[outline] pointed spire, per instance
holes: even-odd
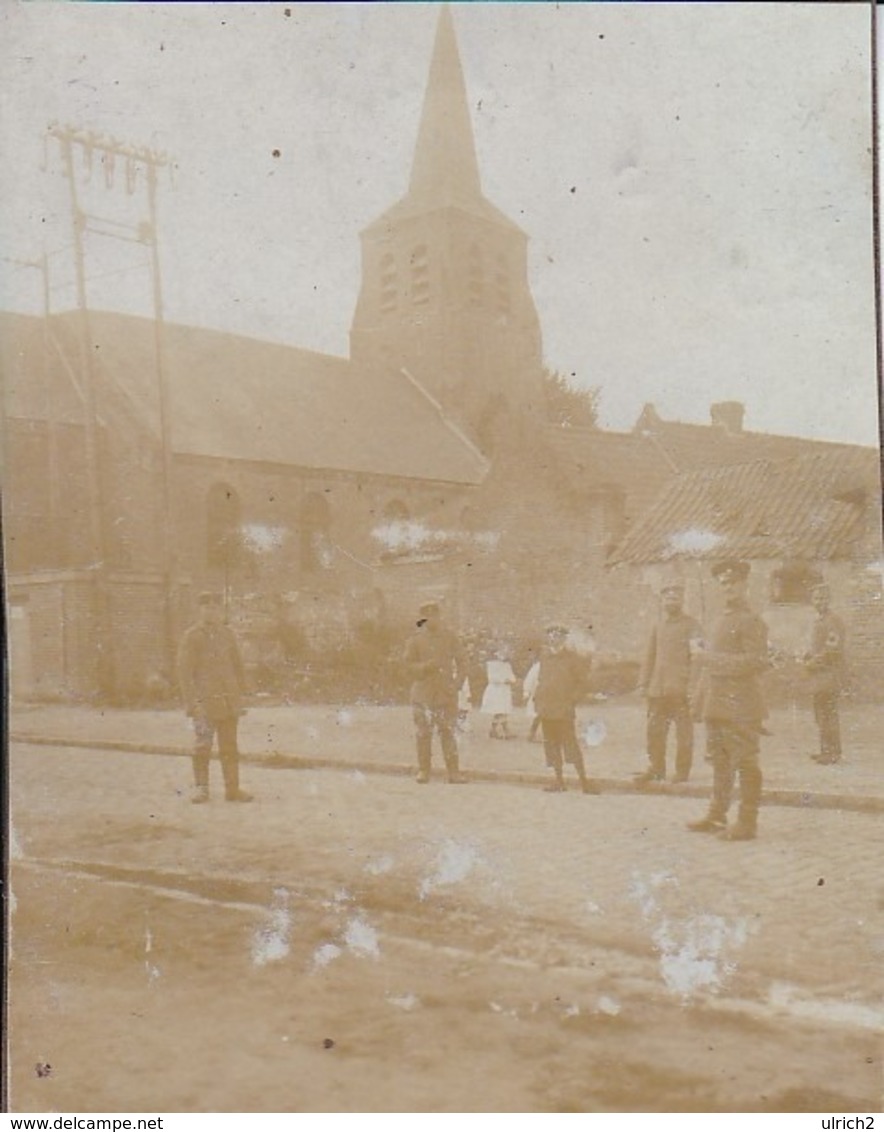
[[[449,203],[454,201],[481,197],[481,186],[467,96],[450,6],[446,2],[441,9],[412,168],[409,196]]]

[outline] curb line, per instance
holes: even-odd
[[[413,766],[404,764],[350,761],[338,758],[319,758],[276,753],[265,758],[242,753],[239,760],[243,763],[269,769],[331,769],[355,771],[364,774],[410,777],[415,773]],[[822,793],[779,788],[764,790],[762,804],[808,809],[836,809],[862,813],[884,813],[884,797]],[[64,747],[190,758],[190,748],[121,741],[76,739],[31,735],[10,732],[8,741],[39,746]],[[649,796],[668,796],[708,799],[709,788],[686,784],[672,785],[639,785],[628,779],[597,777],[590,777],[590,781],[600,792]],[[544,786],[549,780],[548,776],[523,772],[480,770],[465,770],[471,782],[512,785],[535,788]]]

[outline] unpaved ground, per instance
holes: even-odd
[[[526,920],[477,934],[465,908],[439,906],[423,921],[373,913],[379,954],[374,955],[371,937],[319,967],[316,951],[347,915],[346,906],[297,899],[298,941],[285,956],[261,965],[248,960],[272,936],[274,923],[248,886],[197,883],[162,894],[169,877],[145,876],[147,888],[49,869],[21,868],[15,882],[27,913],[17,921],[11,1025],[15,1040],[11,1082],[15,1111],[840,1111],[877,1111],[880,1044],[873,1032],[803,1023],[715,1005],[685,1007],[661,995],[651,960],[607,950],[583,951],[580,967],[517,957],[574,946],[550,926]],[[37,1076],[36,1063],[51,1065],[49,1076]]]
[[[189,806],[185,760],[25,747],[13,750],[11,781],[17,840],[11,880],[16,900],[10,992],[12,1104],[15,1111],[878,1111],[881,1097],[880,988],[880,824],[872,815],[765,810],[762,839],[750,845],[698,842],[683,830],[698,805],[691,799],[555,796],[509,786],[432,787],[355,773],[248,769],[258,799],[251,807]]]

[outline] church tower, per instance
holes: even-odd
[[[542,350],[540,326],[527,278],[527,235],[483,196],[462,68],[450,8],[442,6],[407,194],[362,232],[362,285],[351,329],[351,356],[358,365],[404,367],[442,406],[446,413],[478,436],[502,407],[540,411],[542,398]]]

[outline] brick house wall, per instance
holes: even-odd
[[[96,597],[94,579],[86,572],[46,572],[42,574],[9,576],[7,583],[8,603],[18,610],[22,645],[27,649],[29,672],[28,687],[19,689],[24,695],[39,698],[89,698],[96,690],[95,607]]]

